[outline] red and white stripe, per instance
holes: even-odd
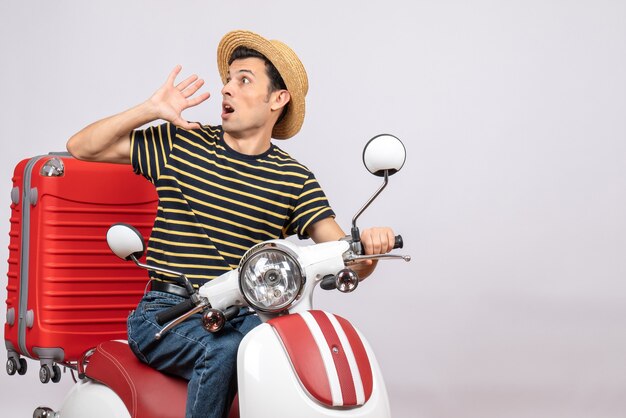
[[[357,332],[347,320],[324,311],[310,311],[274,319],[269,322],[276,330],[284,345],[299,379],[309,394],[319,401],[329,406],[343,407],[363,405],[371,397],[373,382],[372,373],[368,357],[362,342]]]

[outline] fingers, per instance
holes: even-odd
[[[187,100],[189,107],[192,107],[197,105],[203,102],[209,98],[210,97],[210,93],[206,92],[201,94],[200,95],[190,99]]]
[[[182,93],[183,97],[188,98],[197,92],[204,84],[204,80],[200,79],[199,79],[192,84],[180,92]],[[193,77],[197,78],[197,75]]]
[[[161,111],[160,118],[167,120],[183,128],[188,129],[198,128],[197,124],[189,124],[181,117],[182,113],[185,109],[199,105],[210,97],[210,93],[197,94],[199,89],[206,83],[195,74],[185,78],[182,82],[175,84],[176,78],[180,73],[182,69],[182,65],[177,65],[170,73],[166,82],[151,98],[152,102],[156,104]]]
[[[198,122],[192,122],[184,120],[182,117],[180,117],[173,121],[172,122],[173,124],[181,128],[189,130],[202,128],[202,125]]]
[[[176,78],[182,69],[182,66],[180,65],[176,65],[174,69],[172,70],[168,76],[166,84],[171,85],[173,86]]]
[[[177,65],[168,76],[167,85],[174,88],[180,92],[184,98],[188,98],[197,92],[204,84],[204,80],[199,78],[196,74],[191,75],[181,82],[176,85],[174,85],[176,77],[181,73],[182,67],[181,65]]]
[[[395,242],[395,236],[392,229],[387,227],[377,227],[373,228],[369,228],[363,231],[361,235],[361,240],[366,254],[385,254],[392,250]]]
[[[187,97],[194,93],[204,84],[204,80],[200,79],[195,73],[178,84],[176,88]],[[191,87],[187,89],[190,85]]]

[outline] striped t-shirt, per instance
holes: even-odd
[[[335,216],[325,195],[311,171],[273,144],[268,151],[260,155],[250,156],[236,152],[225,143],[221,126],[204,126],[200,129],[185,130],[168,123],[143,130],[136,130],[131,135],[131,162],[135,172],[142,175],[155,185],[159,199],[157,215],[149,241],[147,259],[150,263],[185,273],[195,286],[237,267],[246,250],[257,243],[296,234],[301,238],[307,238],[307,227],[322,219]],[[152,278],[169,279],[165,274],[150,272]]]

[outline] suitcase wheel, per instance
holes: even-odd
[[[54,383],[58,383],[61,379],[61,370],[59,366],[55,364],[54,366],[53,364],[53,375],[51,378],[52,382]]]
[[[49,364],[45,364],[40,367],[39,376],[41,383],[48,383],[51,379],[53,383],[58,383],[61,378],[61,371],[59,366],[55,364],[50,368]]]
[[[25,358],[19,358],[19,362],[14,358],[8,358],[6,365],[6,370],[9,375],[13,375],[17,372],[20,375],[24,375],[27,370],[27,363]]]

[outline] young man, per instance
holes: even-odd
[[[182,111],[209,99],[209,93],[196,94],[204,82],[194,75],[175,85],[181,67],[177,66],[150,99],[126,111],[91,124],[70,138],[66,147],[78,159],[132,164],[133,169],[154,184],[159,196],[158,210],[148,247],[148,262],[184,272],[196,287],[237,266],[245,251],[258,242],[297,234],[302,238],[310,237],[317,243],[343,238],[345,234],[335,221],[333,211],[312,173],[271,142],[271,138],[288,139],[298,132],[303,123],[308,82],[304,67],[294,52],[284,44],[246,31],[233,31],[224,36],[218,48],[218,66],[223,81],[221,127],[188,122],[182,118]],[[208,333],[193,320],[181,323],[159,341],[154,341],[154,334],[161,328],[154,319],[157,312],[184,301],[179,288],[167,275],[151,272],[152,286],[128,320],[129,345],[141,360],[160,370],[189,380],[186,417],[222,417],[227,411],[235,390],[236,350],[244,334],[259,323],[257,316],[234,318],[216,335]],[[362,240],[366,253],[384,253],[393,249],[394,235],[390,228],[372,228],[363,231]],[[362,279],[370,274],[375,264],[369,261],[354,268]],[[167,123],[143,130],[137,128],[160,119]]]

